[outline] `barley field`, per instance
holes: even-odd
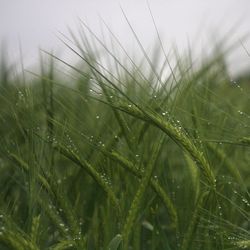
[[[223,46],[225,38],[216,46],[211,54],[194,65],[191,50],[181,56],[176,49],[171,54],[171,60],[160,44],[151,56],[134,33],[142,56],[138,60],[129,55],[112,33],[114,48],[110,48],[85,25],[79,35],[72,33],[69,38],[62,35],[60,38],[66,50],[73,54],[78,63],[72,64],[51,52],[41,51],[40,59],[35,70],[16,73],[15,67],[2,59],[0,69],[0,249],[29,250],[97,249],[112,250],[159,250],[197,250],[250,249],[250,197],[249,193],[250,181],[250,78],[246,75],[231,79],[224,58],[239,45]],[[122,57],[115,52],[120,49]],[[163,60],[157,60],[159,54]]]

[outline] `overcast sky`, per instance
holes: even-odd
[[[0,40],[4,41],[7,45],[9,53],[12,58],[18,58],[19,54],[18,49],[19,39],[21,42],[24,59],[27,65],[36,61],[39,47],[48,50],[54,49],[55,51],[59,51],[63,50],[63,46],[56,36],[58,30],[68,35],[67,26],[76,29],[79,17],[87,22],[88,26],[100,35],[100,15],[125,46],[136,51],[135,43],[133,41],[133,37],[128,25],[122,13],[120,6],[123,8],[128,18],[145,47],[154,43],[156,36],[155,31],[146,0],[44,0],[0,0]],[[188,40],[191,41],[190,46],[196,48],[199,42],[201,46],[211,47],[211,32],[213,32],[213,39],[215,39],[227,31],[231,27],[240,21],[238,28],[231,35],[231,39],[239,40],[242,36],[250,31],[250,0],[245,0],[148,0],[157,26],[167,50],[171,42],[177,44],[180,49],[185,48]],[[236,53],[237,67],[232,67],[241,69],[250,65],[250,59],[242,47]],[[250,52],[250,44],[247,40],[244,44]]]

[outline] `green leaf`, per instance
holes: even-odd
[[[108,246],[107,249],[108,250],[117,250],[120,245],[122,241],[122,236],[119,234],[117,234],[111,241]]]

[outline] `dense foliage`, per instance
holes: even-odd
[[[249,168],[250,156],[250,112],[249,81],[245,78],[238,80],[230,79],[224,60],[224,53],[219,50],[194,68],[191,56],[179,58],[176,53],[177,64],[172,68],[167,57],[160,67],[150,59],[141,45],[145,62],[137,65],[126,52],[127,61],[122,61],[104,46],[108,60],[101,64],[92,41],[84,38],[79,42],[73,35],[75,47],[66,45],[80,60],[79,66],[73,66],[51,54],[46,62],[41,59],[41,71],[29,81],[22,74],[16,77],[4,61],[1,66],[0,120],[0,249],[30,250],[47,249],[128,249],[205,250],[250,248],[249,218],[250,202],[249,190],[250,182]],[[63,65],[71,69],[71,76],[64,77],[64,72],[59,72]]]

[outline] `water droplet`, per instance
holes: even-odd
[[[99,119],[100,118],[98,114],[96,117],[96,119]]]
[[[246,205],[248,202],[244,197],[242,200]]]

